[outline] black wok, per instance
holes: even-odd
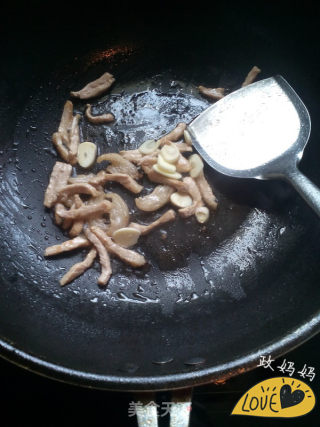
[[[319,186],[319,69],[315,61],[319,51],[313,23],[317,22],[316,10],[306,4],[305,9],[280,7],[276,13],[265,6],[253,10],[225,3],[215,6],[215,26],[210,12],[195,17],[194,9],[180,11],[178,6],[158,8],[156,17],[142,10],[138,16],[131,7],[123,16],[116,6],[106,15],[78,11],[73,22],[59,19],[60,11],[38,9],[30,20],[24,20],[25,8],[18,17],[12,10],[2,29],[0,80],[1,171],[0,312],[1,355],[13,362],[50,377],[81,385],[112,390],[153,390],[183,388],[227,378],[255,367],[263,354],[281,355],[299,345],[318,332],[320,327],[319,298],[319,257],[320,223],[314,214],[285,183],[229,179],[208,168],[206,173],[216,192],[220,203],[219,210],[204,230],[191,219],[166,226],[167,239],[161,240],[160,230],[144,240],[141,247],[150,262],[149,268],[135,271],[114,260],[114,274],[107,288],[101,290],[96,283],[99,265],[62,290],[57,282],[65,270],[83,257],[81,252],[54,259],[43,259],[44,248],[66,239],[43,206],[43,196],[56,155],[51,145],[51,135],[57,128],[63,105],[71,90],[76,90],[105,71],[113,72],[117,81],[110,94],[94,101],[97,112],[110,108],[117,118],[116,124],[99,128],[83,123],[82,138],[99,143],[101,152],[135,147],[148,136],[168,132],[178,121],[189,121],[210,103],[197,94],[196,85],[223,86],[231,90],[237,88],[253,64],[262,67],[264,77],[280,74],[294,87],[309,109],[313,127],[301,169]],[[74,108],[82,113],[84,104],[77,102]],[[135,219],[148,221],[148,217],[135,213]],[[133,208],[133,198],[124,192],[124,196]]]

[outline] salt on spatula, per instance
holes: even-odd
[[[293,89],[283,77],[277,76],[262,80],[240,89],[223,98],[208,108],[189,124],[188,130],[191,135],[195,147],[210,166],[219,172],[234,177],[264,179],[278,178],[288,180],[312,208],[320,216],[320,190],[306,177],[297,168],[310,134],[311,126],[310,116],[305,106]]]

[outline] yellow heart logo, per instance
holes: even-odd
[[[274,417],[289,418],[301,416],[307,414],[314,408],[316,399],[314,393],[308,384],[300,380],[289,377],[274,377],[260,382],[248,390],[239,400],[232,411],[231,415],[243,415],[261,417]]]

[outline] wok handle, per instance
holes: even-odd
[[[172,392],[172,402],[166,402],[166,409],[169,409],[170,415],[170,427],[189,427],[191,409],[192,393],[192,389],[185,389],[183,390],[177,390]],[[155,393],[141,393],[135,395],[136,401],[140,403],[136,407],[136,412],[138,427],[158,427],[158,417],[162,415],[156,409],[160,406],[155,403]]]
[[[158,421],[157,406],[155,400],[155,393],[140,393],[135,395],[135,399],[137,403],[136,406],[136,412],[138,427],[158,427]]]
[[[190,417],[192,405],[192,389],[185,389],[183,390],[179,390],[172,392],[172,403],[170,411],[170,427],[188,427],[190,422]]]
[[[314,184],[302,173],[296,168],[287,172],[284,176],[285,179],[290,182],[293,186],[303,198],[316,213],[320,217],[320,189]]]

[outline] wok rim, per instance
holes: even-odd
[[[72,385],[110,391],[135,392],[162,391],[193,387],[207,384],[224,382],[228,379],[256,368],[260,356],[265,355],[276,359],[303,344],[320,332],[320,309],[312,318],[280,339],[243,356],[239,356],[235,359],[215,366],[183,373],[157,376],[138,376],[110,375],[98,374],[71,369],[45,360],[19,349],[0,338],[0,357],[20,367],[49,379],[55,380]]]

